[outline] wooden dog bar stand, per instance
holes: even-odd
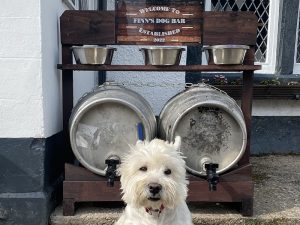
[[[119,44],[117,37],[115,12],[111,11],[66,11],[60,18],[61,39],[62,47],[62,64],[57,65],[62,71],[63,93],[63,120],[64,138],[66,147],[65,158],[65,178],[63,184],[63,214],[66,216],[74,215],[75,211],[75,203],[80,202],[121,202],[120,183],[116,181],[114,187],[108,187],[106,178],[95,174],[80,166],[72,164],[72,151],[70,147],[68,131],[68,125],[69,119],[73,105],[73,70],[96,71],[188,71],[198,72],[203,71],[223,71],[242,72],[243,80],[243,89],[241,99],[241,106],[245,120],[248,134],[246,151],[236,167],[227,173],[220,175],[220,181],[217,187],[217,191],[209,192],[208,183],[204,178],[189,175],[189,190],[187,202],[235,202],[240,204],[241,208],[241,214],[245,216],[251,216],[253,213],[253,193],[254,185],[252,179],[252,168],[249,161],[250,149],[251,119],[253,83],[253,77],[254,71],[260,69],[260,66],[254,66],[254,56],[256,40],[257,22],[257,18],[253,13],[247,12],[200,12],[203,19],[199,22],[201,26],[200,33],[201,44],[205,45],[226,44],[241,44],[250,46],[245,58],[244,65],[201,65],[169,66],[165,67],[157,66],[131,65],[77,65],[72,63],[72,50],[69,48],[74,45],[109,45]]]

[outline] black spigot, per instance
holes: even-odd
[[[109,165],[108,166],[106,171],[107,185],[107,186],[112,187],[114,186],[114,182],[117,175],[116,174],[117,165],[120,164],[120,160],[115,158],[109,158],[105,160],[105,164]]]
[[[205,167],[207,176],[207,180],[209,184],[209,190],[212,191],[216,191],[217,189],[217,185],[219,181],[219,176],[216,172],[217,167],[218,169],[218,164],[208,163],[210,164],[205,164]]]

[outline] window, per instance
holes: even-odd
[[[63,0],[63,2],[69,7],[67,8],[74,9],[79,9],[79,0]]]
[[[275,73],[276,53],[278,26],[277,26],[279,15],[279,1],[271,0],[206,0],[206,10],[219,11],[253,11],[258,18],[258,25],[257,38],[255,60],[256,58],[256,64],[262,65],[262,71],[258,71],[261,73]]]
[[[98,5],[99,1],[97,0],[63,0],[64,3],[71,9],[88,10],[96,10],[98,9]]]
[[[298,23],[296,38],[296,45],[295,56],[295,60],[294,73],[295,73],[299,74],[300,72],[300,7],[299,5],[298,18]]]
[[[98,8],[98,0],[79,0],[79,9],[82,10],[97,10]]]

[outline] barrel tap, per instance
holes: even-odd
[[[209,190],[212,191],[216,191],[217,189],[217,185],[219,182],[219,176],[216,172],[217,167],[218,169],[218,164],[208,163],[210,164],[205,164],[205,167],[207,176],[207,180],[209,184]]]
[[[107,164],[108,165],[106,170],[107,186],[112,187],[114,186],[114,182],[116,177],[117,177],[116,171],[118,163],[119,165],[120,163],[120,158],[117,156],[111,156],[105,160],[105,164]]]

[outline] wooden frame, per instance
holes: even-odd
[[[74,157],[72,153],[69,141],[68,128],[68,122],[73,105],[73,70],[89,70],[140,71],[243,71],[243,81],[242,92],[240,97],[242,102],[241,106],[244,116],[248,135],[245,153],[238,163],[237,167],[224,174],[220,175],[220,181],[216,192],[210,192],[208,188],[208,184],[205,179],[191,175],[189,175],[189,192],[187,200],[190,202],[238,202],[241,206],[241,213],[245,216],[251,216],[253,212],[253,192],[252,169],[249,160],[250,151],[251,125],[252,102],[253,90],[253,80],[254,70],[260,69],[260,66],[254,66],[254,51],[257,21],[255,16],[250,13],[236,13],[228,12],[224,13],[214,12],[204,12],[203,19],[202,44],[243,44],[251,46],[245,57],[244,65],[240,66],[222,66],[210,65],[204,66],[198,65],[161,67],[157,66],[127,65],[96,66],[84,65],[72,65],[72,52],[70,48],[73,45],[96,44],[116,44],[115,25],[114,12],[89,12],[67,11],[62,15],[61,20],[62,64],[57,67],[62,70],[63,88],[63,123],[65,146],[65,178],[63,186],[63,215],[73,215],[75,212],[75,203],[91,201],[94,202],[121,202],[119,184],[117,180],[114,187],[107,187],[105,178],[94,174],[83,167],[72,165]]]

